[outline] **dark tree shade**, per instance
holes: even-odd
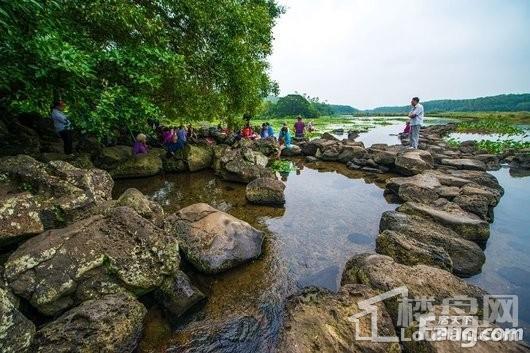
[[[267,56],[271,53],[272,28],[282,9],[272,0],[160,0],[156,1],[130,0],[27,0],[27,1],[0,1],[0,105],[9,111],[37,111],[46,114],[53,99],[62,97],[67,103],[70,116],[77,128],[103,136],[117,126],[141,129],[149,118],[188,119],[206,119],[255,110],[267,94],[277,86],[267,75]]]

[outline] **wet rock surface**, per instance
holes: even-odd
[[[453,268],[452,260],[448,253],[441,247],[428,243],[419,241],[412,237],[392,231],[385,230],[376,238],[376,249],[377,253],[389,256],[401,264],[412,266],[419,264],[423,264],[443,269],[451,272]]]
[[[363,336],[371,336],[371,324],[369,316],[359,321],[359,328],[361,332],[356,332],[356,325],[347,318],[362,312],[357,303],[375,296],[378,292],[364,285],[355,284],[343,286],[338,293],[332,293],[324,289],[310,288],[306,289],[301,293],[290,298],[287,303],[283,333],[278,348],[278,352],[300,353],[319,352],[329,353],[334,352],[380,352],[397,353],[402,351],[398,343],[376,343],[368,341],[355,340],[356,334]],[[377,318],[379,334],[385,336],[396,336],[389,314],[382,303],[377,304]]]
[[[470,276],[479,273],[485,261],[485,256],[481,248],[474,242],[464,239],[456,232],[438,223],[429,220],[423,217],[394,211],[383,212],[380,224],[380,231],[390,230],[396,232],[420,242],[436,246],[444,249],[451,259],[452,265],[452,271],[456,274],[462,276]],[[400,258],[396,258],[396,261],[400,262]]]
[[[248,184],[246,188],[246,198],[251,202],[259,204],[272,205],[283,205],[285,202],[284,189],[285,191],[285,184],[277,179],[269,178],[258,178]]]
[[[155,292],[155,296],[158,302],[169,312],[176,318],[182,315],[189,309],[206,298],[206,296],[198,289],[193,285],[187,275],[181,271],[177,271],[173,277],[166,278],[159,288]]]

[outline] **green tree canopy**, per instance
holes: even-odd
[[[310,101],[303,96],[296,94],[291,94],[284,97],[279,98],[276,104],[271,104],[266,114],[266,115],[271,116],[277,117],[294,116],[300,115],[307,118],[312,118],[317,117],[320,115],[318,111]]]
[[[0,105],[9,111],[29,111],[48,112],[53,99],[61,98],[66,101],[74,124],[84,130],[102,136],[118,126],[141,129],[149,118],[162,119],[205,119],[254,111],[275,85],[267,76],[267,57],[271,52],[272,28],[282,9],[272,0],[159,0],[155,1],[129,0],[22,0],[18,1],[1,1],[0,9]]]

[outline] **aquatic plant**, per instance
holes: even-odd
[[[275,160],[270,164],[269,168],[276,172],[280,172],[282,174],[288,174],[296,170],[296,168],[293,162],[292,161],[284,160]]]
[[[479,119],[481,120],[466,121],[458,123],[456,130],[457,132],[472,133],[492,134],[511,135],[515,135],[524,134],[525,130],[515,125],[502,121],[497,120]]]
[[[476,141],[475,140],[477,149],[489,153],[496,154],[500,154],[510,150],[515,151],[530,148],[530,141],[524,141],[511,139],[503,140],[487,140],[484,139]],[[453,138],[449,138],[445,140],[450,147],[454,148],[458,148],[461,142],[457,139]]]
[[[477,141],[477,148],[480,150],[485,151],[489,153],[498,154],[503,153],[510,150],[520,150],[530,148],[530,141],[519,141],[510,139],[508,140],[497,140],[499,141],[483,140]]]

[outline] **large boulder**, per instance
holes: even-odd
[[[169,277],[165,279],[160,288],[155,291],[155,297],[160,304],[174,317],[178,317],[185,313],[189,309],[206,298],[204,294],[193,285],[187,275],[181,271],[177,271],[174,277]]]
[[[221,147],[215,149],[215,156],[214,167],[218,176],[225,180],[244,183],[247,183],[258,178],[269,177],[274,178],[274,172],[266,167],[268,163],[268,158],[260,152],[253,151],[252,149],[245,147],[239,148]]]
[[[18,309],[7,289],[0,285],[0,351],[4,353],[21,353],[30,352],[30,347],[35,334],[35,325],[22,314]]]
[[[117,145],[119,146],[108,147],[104,148],[101,153],[96,159],[95,164],[97,167],[108,171],[114,179],[126,178],[145,177],[159,174],[162,170],[162,166],[161,151],[153,148],[149,153],[136,156],[132,154],[132,150],[130,146]]]
[[[396,232],[419,242],[435,246],[444,249],[451,259],[452,265],[452,271],[459,276],[467,277],[479,273],[485,261],[485,255],[479,246],[474,242],[464,239],[454,231],[438,223],[432,221],[422,216],[418,216],[394,211],[387,211],[382,214],[380,222],[380,233],[388,230]],[[382,254],[391,255],[383,251]],[[398,258],[396,261],[401,262]]]
[[[439,180],[434,175],[423,173],[408,177],[397,177],[389,179],[386,184],[386,189],[398,196],[403,201],[413,201],[427,203],[437,199],[438,197],[437,189],[441,187]]]
[[[415,149],[413,150],[408,150],[398,153],[395,160],[395,170],[399,173],[405,175],[412,175],[419,174],[426,170],[433,168],[433,159],[431,154],[427,151]]]
[[[389,256],[399,263],[411,266],[419,264],[427,265],[440,268],[449,271],[453,271],[453,264],[451,259],[447,252],[442,248],[438,246],[424,242],[419,241],[414,238],[401,233],[385,230],[376,237],[376,251],[377,253]]]
[[[526,149],[518,152],[514,154],[513,160],[511,162],[510,167],[516,169],[529,170],[530,168],[530,149]]]
[[[342,275],[341,285],[356,283],[364,284],[374,289],[385,292],[400,287],[405,286],[408,290],[408,296],[414,298],[428,297],[433,299],[435,304],[441,304],[444,299],[459,296],[466,296],[480,300],[487,293],[479,288],[466,282],[447,271],[441,269],[420,264],[413,266],[409,266],[398,263],[389,256],[365,253],[357,255],[349,260]],[[398,314],[396,297],[386,303],[395,323]]]
[[[281,153],[282,156],[289,157],[300,156],[302,153],[302,148],[297,145],[292,145],[288,148],[284,148]]]
[[[315,156],[319,149],[321,153],[328,148],[339,149],[342,144],[337,139],[333,139],[329,140],[320,138],[322,139],[317,139],[307,142],[300,144],[301,150],[302,148],[302,153],[306,156]],[[339,150],[336,154],[338,158]]]
[[[371,337],[372,329],[369,315],[359,319],[359,328],[361,332],[356,332],[356,324],[348,320],[351,316],[361,313],[365,310],[359,307],[359,302],[377,296],[378,292],[364,285],[355,284],[343,286],[338,293],[332,293],[324,289],[310,288],[303,290],[300,294],[290,297],[287,303],[283,330],[277,352],[288,353],[306,353],[315,352],[330,353],[345,352],[397,353],[402,352],[397,342],[384,343],[365,340],[356,340],[356,335],[367,337]],[[394,337],[396,334],[389,315],[382,302],[373,305],[377,308],[378,335]]]
[[[222,272],[258,257],[261,253],[263,238],[263,233],[244,222],[226,213],[220,211],[204,203],[199,203],[183,208],[166,219],[166,230],[178,238],[180,247],[186,257],[193,266],[204,273],[217,273]]]
[[[185,155],[185,151],[182,149],[175,151],[174,155],[169,155],[165,152],[161,153],[161,157],[162,161],[163,171],[167,173],[179,173],[188,171],[188,165],[186,161]]]
[[[72,224],[66,228],[47,231],[26,241],[10,256],[5,266],[5,277],[12,290],[18,295],[26,299],[43,314],[54,315],[90,297],[94,297],[125,288],[139,295],[157,288],[167,276],[173,275],[179,266],[178,245],[176,239],[163,231],[128,207],[111,208],[105,215],[97,215]]]
[[[409,214],[422,216],[453,230],[463,238],[469,240],[479,243],[484,243],[489,237],[490,233],[489,224],[474,214],[464,211],[457,205],[450,202],[446,202],[441,204],[435,203],[428,205],[415,202],[407,202],[398,208],[398,211]]]
[[[249,201],[253,203],[262,204],[283,205],[285,202],[284,189],[285,191],[285,184],[277,179],[269,178],[258,178],[249,183],[246,187],[246,197]]]
[[[369,148],[369,152],[371,157],[377,164],[386,166],[391,168],[395,166],[395,161],[399,151],[395,149],[387,149],[389,148],[381,149],[377,149],[373,146]]]
[[[78,168],[64,161],[54,161],[47,163],[41,163],[29,156],[19,155],[19,156],[3,158],[0,164],[0,173],[7,175],[10,181],[20,189],[29,190],[34,194],[33,201],[39,204],[39,216],[44,225],[45,229],[61,226],[77,218],[78,214],[83,212],[87,209],[106,202],[111,199],[114,182],[111,177],[106,171],[98,169],[84,169]]]
[[[206,145],[199,145],[187,144],[184,150],[185,157],[189,170],[193,172],[209,168],[212,166],[213,156],[213,152],[212,148]]]
[[[479,160],[475,159],[442,159],[440,163],[440,164],[458,169],[472,170],[485,171],[487,168],[485,163]]]
[[[504,191],[502,187],[499,183],[496,177],[488,173],[483,171],[467,170],[447,170],[445,176],[447,182],[450,177],[453,182],[456,180],[466,180],[466,184],[470,182],[493,189],[500,191],[500,195],[503,195]],[[440,172],[440,178],[444,178],[443,177]],[[445,183],[441,181],[443,185]]]
[[[452,201],[458,205],[464,210],[478,215],[481,219],[492,222],[493,220],[493,209],[498,203],[502,195],[499,190],[490,188],[486,186],[481,186],[477,184],[471,183],[461,188],[459,195],[455,196]]]
[[[91,200],[95,203],[102,202],[111,199],[114,183],[110,175],[106,171],[94,168],[90,169],[84,169],[78,168],[64,161],[52,161],[48,163],[48,170],[50,170],[51,174],[83,190],[89,198]]]
[[[275,157],[279,151],[279,145],[277,140],[273,138],[265,138],[267,139],[248,140],[244,140],[240,141],[240,144],[246,141],[252,141],[250,148],[268,157]]]
[[[82,352],[117,353],[130,353],[134,351],[141,336],[144,317],[147,311],[144,306],[132,296],[122,293],[106,295],[99,299],[87,301],[65,313],[55,320],[41,328],[36,334],[34,346],[36,353],[59,353]]]
[[[339,154],[337,158],[339,162],[346,163],[352,161],[357,158],[365,158],[367,153],[365,148],[364,150],[364,148],[360,146],[348,145],[344,145],[342,150],[340,154]]]
[[[34,196],[29,193],[21,193],[0,199],[1,204],[0,209],[0,248],[10,244],[15,243],[37,234],[41,233],[44,229],[44,225],[40,215],[41,209],[41,202]]]
[[[127,206],[131,208],[135,211],[141,216],[151,221],[156,224],[161,223],[164,217],[164,212],[161,206],[156,202],[150,200],[142,193],[138,190],[134,188],[129,188],[120,196],[116,202],[115,207],[123,206]]]

